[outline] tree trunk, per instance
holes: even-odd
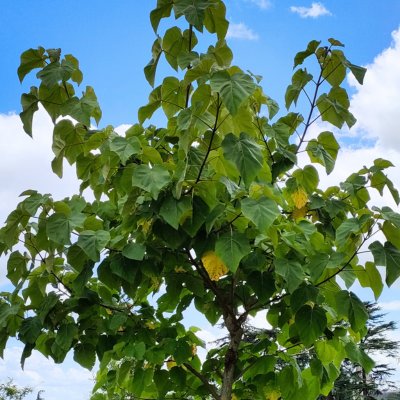
[[[238,356],[238,350],[243,334],[243,330],[241,324],[235,319],[228,315],[224,318],[226,326],[229,332],[230,340],[229,347],[225,356],[225,363],[223,375],[223,379],[220,400],[231,400],[232,392],[232,387],[234,382],[234,378],[235,368]]]

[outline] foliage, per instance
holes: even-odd
[[[389,389],[391,392],[399,388],[389,379],[396,370],[385,363],[376,364],[368,375],[362,367],[346,359],[341,366],[341,372],[339,377],[336,382],[332,391],[334,399],[341,400],[364,399],[378,399],[381,394],[386,393]],[[365,303],[369,316],[367,324],[368,328],[367,333],[360,343],[360,347],[373,358],[377,354],[392,358],[398,358],[399,355],[400,343],[387,338],[387,334],[396,329],[396,325],[394,321],[384,322],[384,314],[380,313],[380,307],[375,303]]]
[[[28,387],[19,387],[13,383],[14,382],[10,379],[5,383],[1,383],[0,386],[0,400],[21,400],[25,398],[28,394],[32,392],[32,388]]]
[[[0,232],[0,252],[8,255],[7,275],[16,289],[1,294],[0,350],[13,335],[25,344],[21,365],[34,348],[60,364],[71,350],[77,362],[90,370],[100,360],[93,400],[128,393],[140,399],[315,399],[330,392],[345,357],[370,371],[374,362],[357,344],[366,333],[367,310],[360,300],[349,288],[355,280],[372,289],[377,299],[384,285],[376,266],[384,266],[389,287],[400,276],[400,215],[389,208],[370,208],[370,192],[389,190],[397,204],[400,196],[384,172],[392,163],[381,159],[349,176],[342,184],[321,190],[317,163],[323,166],[328,174],[334,169],[339,147],[333,132],[324,131],[314,138],[309,137],[310,127],[321,119],[337,128],[355,124],[346,90],[341,86],[349,70],[361,84],[366,70],[351,63],[344,55],[341,42],[330,38],[327,46],[313,40],[294,59],[295,71],[285,97],[287,112],[278,113],[278,105],[261,89],[260,78],[231,64],[233,56],[225,40],[228,25],[222,0],[159,0],[149,19],[157,35],[144,76],[153,87],[147,103],[138,110],[138,123],[119,136],[112,127],[94,127],[102,115],[94,90],[88,85],[80,97],[77,88],[83,80],[77,59],[56,49],[30,49],[22,54],[18,74],[21,81],[36,68],[39,84],[23,95],[21,117],[26,132],[32,136],[32,119],[40,104],[54,121],[52,170],[62,177],[64,160],[75,166],[82,192],[61,200],[28,189]],[[222,322],[230,340],[199,358],[196,348],[204,346],[193,328],[183,324],[184,311],[195,309],[213,325]],[[279,333],[274,337],[260,336],[256,345],[246,342],[244,327],[249,316],[266,311],[268,324]],[[357,256],[379,230],[387,237],[385,242],[374,241],[368,246],[373,256],[364,266]],[[217,37],[216,43],[200,53],[197,35],[205,30]],[[159,31],[160,20],[171,17],[186,20],[187,29],[175,26]],[[311,348],[316,349],[308,367],[300,368],[295,355]],[[164,61],[177,71],[176,76],[156,77],[157,65]],[[161,111],[166,118],[158,127],[145,121],[158,119]],[[104,387],[107,394],[95,393]],[[295,112],[293,106],[307,112]],[[349,321],[346,329],[340,321]]]

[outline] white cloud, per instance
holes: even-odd
[[[38,390],[44,390],[43,397],[47,399],[55,399],[66,400],[70,399],[79,400],[84,400],[88,399],[94,383],[93,373],[80,367],[72,361],[72,357],[68,356],[62,366],[55,364],[36,351],[26,360],[24,370],[21,369],[19,362],[22,352],[22,348],[14,345],[5,349],[4,360],[0,359],[0,377],[1,381],[6,381],[8,377],[12,378],[15,384],[22,386],[29,386],[33,388],[33,393],[27,397],[27,400],[35,400]]]
[[[383,311],[387,312],[388,311],[400,311],[400,300],[392,300],[394,301],[380,302],[379,305]]]
[[[259,8],[263,10],[265,10],[271,7],[271,2],[268,0],[245,0],[248,2],[252,3],[258,7]]]
[[[392,33],[393,40],[392,45],[379,54],[371,64],[367,65],[367,71],[363,85],[359,85],[353,76],[349,75],[349,83],[356,89],[356,93],[352,96],[351,103],[351,110],[358,120],[353,130],[356,136],[365,135],[370,138],[376,139],[381,147],[400,151],[400,127],[398,120],[400,112],[400,28]]]
[[[323,16],[329,16],[333,14],[321,3],[317,2],[313,2],[310,7],[296,6],[291,6],[290,8],[291,12],[299,14],[301,18],[317,18]]]
[[[227,38],[231,38],[247,40],[257,40],[258,36],[253,30],[248,27],[243,23],[230,23],[229,26],[227,34]]]

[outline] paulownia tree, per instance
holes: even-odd
[[[105,387],[107,394],[93,394],[96,400],[124,393],[135,399],[316,399],[320,394],[327,395],[339,374],[341,363],[346,357],[369,371],[374,363],[357,344],[366,332],[368,314],[362,302],[349,288],[355,280],[372,289],[377,299],[384,286],[376,265],[385,267],[388,287],[400,276],[400,215],[388,208],[370,208],[370,191],[388,189],[398,204],[400,196],[384,172],[392,163],[381,159],[349,176],[345,182],[322,191],[316,164],[321,164],[329,175],[334,168],[339,146],[332,131],[322,131],[316,138],[309,137],[310,127],[319,119],[339,129],[345,124],[350,127],[356,122],[349,110],[349,98],[342,84],[349,70],[361,84],[366,70],[351,63],[344,55],[341,42],[330,38],[325,46],[314,40],[294,58],[294,74],[285,96],[286,113],[278,114],[278,105],[263,92],[259,78],[231,64],[233,55],[225,40],[228,25],[222,0],[159,0],[149,19],[157,36],[152,47],[152,57],[144,72],[152,87],[147,104],[138,110],[138,121],[121,136],[111,127],[93,127],[100,122],[101,112],[94,90],[88,85],[80,97],[76,91],[83,78],[77,60],[71,55],[62,56],[60,49],[30,49],[22,54],[18,75],[21,81],[34,69],[40,83],[22,96],[22,119],[26,133],[32,135],[32,119],[40,104],[54,121],[52,170],[61,177],[64,159],[75,166],[81,192],[61,201],[29,189],[21,194],[24,198],[9,216],[0,232],[0,252],[8,255],[7,276],[16,289],[1,295],[0,346],[3,350],[9,337],[16,337],[25,344],[21,366],[34,349],[60,363],[71,350],[76,361],[90,370],[99,359],[96,389]],[[195,350],[203,345],[194,328],[184,326],[183,315],[188,308],[202,313],[212,326],[221,321],[229,339],[200,359]],[[263,311],[267,313],[266,327],[277,333],[247,340],[246,323],[248,317]],[[162,57],[177,72],[155,87],[157,65]],[[203,52],[197,51],[198,37],[204,30],[216,36],[216,43]],[[172,14],[185,22],[161,32],[158,23]],[[301,368],[297,362],[298,353],[314,348],[312,360]],[[158,109],[166,115],[161,128],[147,122]],[[358,256],[368,245],[373,258],[362,264]],[[288,111],[304,100],[308,104],[305,112]],[[380,230],[387,239],[384,243],[370,239]],[[308,153],[308,163],[300,164],[299,153]]]

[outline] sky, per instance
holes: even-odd
[[[146,103],[150,88],[143,75],[143,68],[150,59],[150,49],[155,37],[149,22],[149,13],[155,5],[155,0],[133,1],[79,0],[2,0],[0,16],[0,51],[3,59],[0,65],[0,223],[12,211],[21,192],[29,188],[61,198],[75,192],[78,186],[72,170],[67,168],[64,178],[60,180],[50,172],[52,123],[41,110],[34,118],[34,140],[23,133],[18,114],[20,110],[20,97],[35,81],[30,78],[21,85],[16,74],[20,54],[30,47],[61,48],[64,54],[72,54],[78,58],[84,75],[83,85],[90,85],[94,87],[103,111],[100,127],[110,124],[116,127],[137,122],[137,109]],[[341,146],[336,171],[328,177],[321,177],[324,185],[333,185],[379,157],[389,159],[396,165],[388,174],[400,188],[400,44],[400,0],[394,0],[327,0],[320,2],[305,0],[226,0],[227,14],[230,24],[227,41],[234,54],[234,63],[244,69],[263,76],[262,86],[267,94],[282,104],[286,87],[290,83],[294,53],[305,49],[308,42],[314,39],[325,41],[332,36],[344,43],[346,56],[355,64],[366,66],[368,70],[363,87],[359,85],[350,76],[345,83],[351,96],[351,109],[358,121],[351,131],[339,131]],[[94,372],[86,371],[69,359],[62,365],[55,365],[36,352],[26,361],[25,372],[19,366],[21,347],[16,341],[10,341],[4,359],[0,361],[0,383],[10,377],[18,384],[31,386],[38,390],[43,389],[46,400],[59,399],[88,400]],[[400,283],[395,283],[390,290],[385,290],[380,299],[380,304],[390,319],[400,322]],[[375,195],[372,202],[379,206],[386,204],[399,211],[386,192],[383,200]],[[6,261],[0,258],[0,291],[7,287],[5,276]],[[371,291],[355,288],[361,299],[372,300]],[[204,330],[202,334],[206,340],[212,340],[216,334],[213,330]],[[170,72],[163,63],[159,72],[159,78]],[[262,315],[253,323],[265,327],[265,319]],[[315,133],[326,128],[320,123],[313,127]],[[391,337],[400,341],[400,334],[397,330]],[[37,398],[35,393],[29,400]]]

